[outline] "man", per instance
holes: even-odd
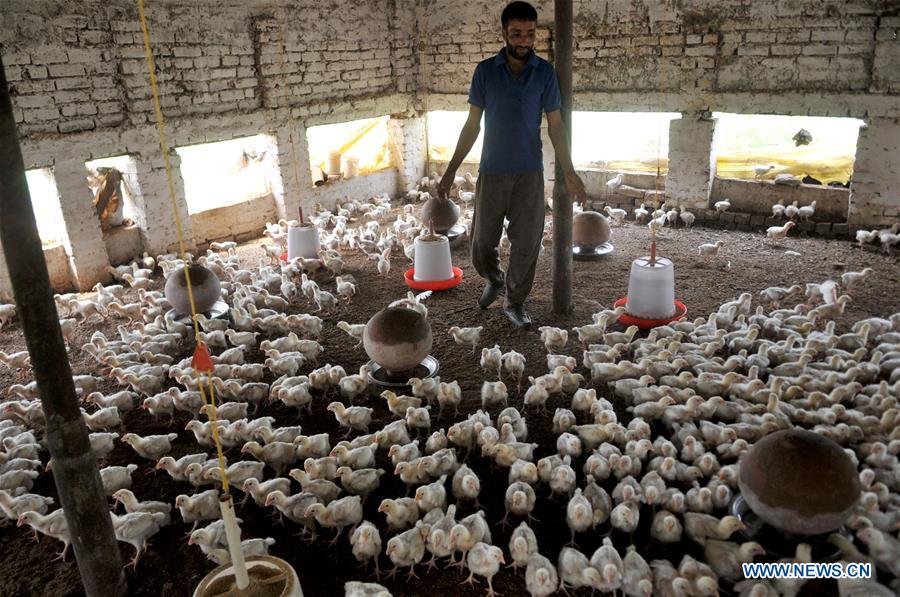
[[[480,276],[486,279],[486,285],[478,303],[483,310],[494,302],[505,285],[506,292],[504,312],[517,328],[529,326],[532,322],[523,305],[532,287],[542,238],[544,221],[544,195],[543,164],[540,133],[541,112],[546,112],[549,132],[557,160],[563,168],[567,188],[580,202],[586,199],[584,184],[574,170],[568,146],[566,129],[560,115],[561,99],[555,71],[550,63],[536,56],[534,52],[537,12],[529,3],[517,1],[506,6],[501,15],[502,35],[506,45],[497,55],[479,63],[475,69],[469,93],[469,115],[459,137],[455,151],[437,191],[440,197],[447,197],[457,170],[479,135],[481,116],[485,115],[485,136],[476,190],[471,242],[471,256],[473,265]],[[509,220],[507,234],[511,243],[511,252],[505,277],[500,265],[497,247],[501,238],[504,218]]]

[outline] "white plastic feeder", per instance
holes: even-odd
[[[325,171],[327,175],[341,175],[341,152],[337,150],[333,150],[328,152]]]
[[[359,158],[354,156],[346,156],[344,159],[344,164],[343,175],[345,179],[349,179],[357,177],[359,174]]]
[[[235,585],[235,573],[233,565],[229,563],[220,566],[211,571],[201,582],[193,593],[193,597],[207,597],[224,595],[245,596],[264,596],[276,595],[280,597],[303,597],[299,579],[293,568],[285,560],[267,555],[259,555],[246,558],[245,562],[250,583],[248,589],[240,590]],[[280,592],[275,592],[280,588]]]
[[[441,282],[449,280],[454,277],[452,266],[450,247],[448,238],[443,235],[437,235],[432,233],[415,239],[414,260],[414,267],[413,280],[421,282]]]
[[[651,263],[651,257],[647,256],[635,259],[632,264],[630,275],[626,307],[627,313],[636,318],[651,320],[658,320],[672,317],[676,312],[674,285],[674,267],[672,261],[666,258],[656,257],[655,263]]]
[[[317,227],[311,224],[304,224],[288,228],[288,260],[292,260],[300,257],[312,259],[317,257],[321,247]]]

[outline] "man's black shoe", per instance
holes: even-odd
[[[502,290],[502,285],[496,286],[492,282],[487,282],[481,296],[477,302],[481,309],[487,309],[497,298]]]
[[[515,326],[521,328],[530,326],[532,322],[530,317],[525,310],[523,305],[506,305],[503,310],[506,315]]]

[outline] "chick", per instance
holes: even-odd
[[[549,353],[561,350],[565,347],[568,339],[568,331],[559,328],[547,326],[542,326],[538,328],[541,334],[541,340]]]
[[[482,409],[498,404],[507,405],[508,395],[507,387],[505,383],[501,381],[492,382],[484,381],[481,390],[481,403]]]
[[[151,435],[143,437],[133,433],[126,433],[120,439],[120,441],[127,443],[132,447],[139,456],[151,460],[156,461],[163,456],[172,450],[171,442],[175,441],[179,435],[175,433],[171,433],[164,435]]]
[[[482,350],[480,364],[484,373],[494,374],[495,372],[499,380],[501,373],[501,364],[503,354],[499,346],[495,344],[493,348],[483,348]]]
[[[502,550],[498,547],[487,544],[483,542],[478,542],[468,551],[467,555],[466,564],[470,571],[470,574],[466,581],[467,584],[474,584],[474,574],[487,578],[488,589],[487,596],[492,597],[496,595],[492,587],[492,578],[499,570],[500,564],[506,563],[505,561]]]
[[[378,563],[378,557],[382,548],[382,541],[378,530],[375,525],[368,521],[363,521],[350,535],[351,550],[355,558],[360,562],[368,565],[369,560],[373,560],[375,565],[376,576],[380,578],[380,569]]]
[[[483,329],[483,326],[473,327],[467,327],[461,328],[457,326],[453,326],[449,328],[448,332],[457,344],[466,345],[471,345],[473,354],[474,354],[480,339],[480,334]]]
[[[556,568],[547,558],[537,553],[533,553],[528,557],[525,576],[526,584],[526,588],[532,597],[546,597],[556,592],[559,586],[559,579]]]
[[[517,390],[521,391],[521,382],[525,367],[525,357],[512,349],[501,356],[502,369],[511,376],[516,379],[517,385]]]
[[[372,408],[356,406],[346,407],[340,402],[331,402],[328,406],[326,410],[334,413],[335,417],[340,425],[348,429],[348,433],[352,430],[362,431],[368,434],[368,427],[373,412]]]

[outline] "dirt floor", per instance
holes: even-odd
[[[870,265],[876,272],[854,296],[837,328],[844,331],[852,321],[869,316],[887,316],[900,310],[900,270],[897,259],[844,241],[792,236],[773,248],[762,234],[697,228],[690,230],[665,230],[660,237],[659,254],[675,261],[677,297],[687,305],[690,317],[704,317],[720,304],[746,290],[755,294],[767,286],[817,282]],[[574,312],[561,316],[551,313],[551,251],[549,246],[540,258],[538,274],[528,307],[535,321],[534,331],[514,331],[497,304],[484,312],[474,304],[483,286],[470,264],[464,244],[453,249],[454,262],[465,271],[460,287],[433,295],[427,302],[434,339],[433,354],[440,360],[442,381],[459,380],[465,398],[458,420],[480,407],[479,391],[483,379],[477,354],[454,343],[446,330],[451,326],[484,326],[480,345],[514,349],[527,356],[526,376],[546,373],[546,353],[535,328],[541,324],[569,328],[590,323],[591,314],[626,294],[631,259],[647,253],[649,233],[646,227],[630,224],[613,230],[614,253],[602,261],[574,263]],[[305,595],[339,595],[346,580],[374,581],[374,574],[358,567],[345,537],[336,547],[304,543],[296,534],[300,528],[275,524],[270,512],[250,502],[239,508],[244,537],[274,537],[271,553],[290,562],[297,569]],[[9,525],[0,529],[0,595],[82,595],[77,568],[71,553],[65,562],[50,562],[62,545],[46,537],[35,544],[26,530]],[[174,523],[152,538],[136,570],[127,570],[131,596],[188,595],[213,566],[196,546],[189,546],[185,534],[189,529],[175,512]],[[367,361],[365,353],[334,325],[340,320],[361,324],[390,301],[405,294],[402,277],[407,261],[395,257],[389,277],[379,277],[372,262],[355,255],[347,259],[347,268],[360,282],[359,294],[337,314],[325,318],[322,361],[341,365],[351,372]],[[407,580],[404,573],[383,582],[395,595],[483,595],[487,587],[482,580],[472,588],[462,584],[468,574],[452,570],[426,571],[418,566],[419,578]],[[107,464],[139,463],[132,489],[139,498],[174,502],[176,495],[193,491],[188,483],[175,483],[166,473],[154,473],[152,462],[140,460],[127,445],[118,443]],[[547,487],[540,487],[534,527],[543,553],[555,562],[560,549],[569,539],[564,502],[547,499]],[[469,463],[483,480],[481,502],[492,525],[493,543],[506,550],[512,527],[500,528],[507,471],[491,471],[486,460],[471,458]],[[622,555],[632,539],[646,560],[667,557],[677,563],[683,553],[701,556],[698,545],[688,542],[667,547],[649,538],[651,514],[642,511],[640,527],[633,538],[613,530],[611,537]],[[183,427],[190,417],[180,412],[173,426],[138,409],[125,416],[125,429],[142,435],[178,431],[172,457],[199,451],[192,434]],[[278,404],[261,408],[257,415],[272,415],[280,426],[302,423],[305,434],[328,432],[335,438],[341,433],[332,415],[325,410],[328,399],[316,399],[312,415],[297,416],[294,410]],[[365,519],[377,523],[385,543],[390,536],[377,509],[382,498],[404,496],[406,486],[390,473],[385,475],[379,490],[365,503]],[[539,444],[535,459],[556,452],[550,418],[528,414],[529,440]],[[525,595],[524,572],[505,567],[494,577],[494,588],[504,595]],[[9,352],[25,349],[21,326],[15,322],[0,331],[0,349]],[[578,536],[578,548],[589,556],[610,530],[608,522],[592,532]],[[78,328],[75,347],[85,343],[97,328],[112,337],[119,319]],[[76,348],[69,353],[74,374],[98,373],[98,366]],[[707,265],[697,254],[697,245],[720,239],[725,242],[717,260]],[[371,397],[364,403],[375,408],[373,427],[377,428],[394,419],[381,399]],[[238,250],[243,264],[255,267],[263,255],[259,242],[244,245]],[[40,475],[33,492],[57,496],[51,472]],[[0,396],[17,380],[5,370],[0,373]],[[551,414],[556,407],[569,405],[569,398],[555,396],[548,402]],[[581,361],[581,346],[571,340],[565,351]],[[433,419],[432,429],[449,428],[454,418]],[[381,451],[378,466],[392,471],[388,457]],[[617,406],[619,420],[625,424],[630,419],[621,404]],[[120,542],[125,562],[132,557],[132,548]],[[573,465],[583,486],[582,459]],[[457,518],[470,514],[475,508],[460,506]],[[102,389],[108,393],[119,388],[109,379]],[[253,351],[248,360],[261,362],[263,354]],[[608,492],[614,487],[614,477],[603,484]],[[242,458],[236,448],[228,455],[234,460]],[[390,561],[382,556],[381,568],[390,568]],[[799,256],[785,256],[785,250],[797,251]],[[835,586],[818,587],[835,593]],[[610,394],[605,386],[598,393]]]

